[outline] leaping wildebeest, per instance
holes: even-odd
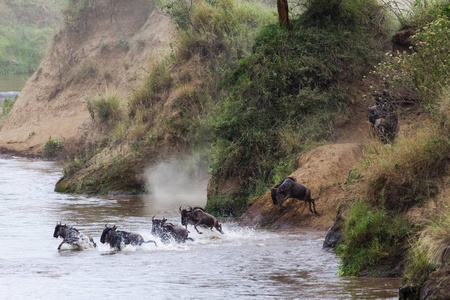
[[[197,226],[202,225],[211,229],[214,227],[222,234],[225,234],[222,230],[222,226],[215,217],[205,212],[202,208],[198,207],[193,208],[189,206],[189,210],[185,209],[181,209],[181,206],[179,209],[181,215],[181,219],[182,225],[184,225],[187,230],[187,224],[193,224],[196,230],[199,234],[203,234],[197,228]]]
[[[152,218],[152,228],[151,233],[155,236],[159,237],[163,243],[168,243],[172,237],[178,243],[183,243],[187,240],[194,241],[192,238],[188,237],[188,230],[183,227],[179,225],[175,225],[171,223],[167,222],[167,219],[163,217],[163,219],[156,219],[154,215]]]
[[[299,183],[292,177],[287,177],[283,179],[283,180],[270,190],[271,192],[271,197],[274,205],[282,205],[285,200],[292,198],[303,201],[309,203],[309,210],[313,213],[317,214],[315,207],[315,201],[311,197],[311,193],[310,189],[303,185]],[[311,208],[311,203],[313,208]]]
[[[79,250],[87,249],[96,247],[96,244],[91,236],[78,231],[77,229],[71,226],[66,226],[68,225],[60,223],[55,226],[53,237],[56,238],[60,237],[64,239],[58,247],[58,250],[60,250],[62,245],[66,243],[72,246],[74,249]]]
[[[112,227],[108,227],[106,224],[100,239],[100,243],[109,243],[111,248],[115,249],[120,251],[124,246],[129,245],[140,246],[144,243],[148,243],[153,242],[156,247],[156,242],[152,240],[144,241],[143,237],[140,234],[123,231],[119,231],[115,225]]]

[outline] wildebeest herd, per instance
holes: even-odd
[[[158,219],[152,216],[152,227],[151,231],[152,235],[160,239],[162,243],[167,244],[172,239],[178,243],[183,243],[187,241],[193,241],[192,237],[188,237],[189,232],[187,229],[187,224],[192,224],[198,233],[201,234],[196,226],[203,226],[212,229],[214,226],[222,235],[223,233],[221,225],[215,217],[205,212],[203,208],[197,207],[192,208],[190,205],[188,209],[179,209],[181,216],[181,223],[185,227],[168,222],[166,218]],[[111,249],[121,251],[126,245],[139,246],[145,243],[154,243],[157,247],[157,243],[153,240],[145,241],[141,234],[118,230],[115,225],[110,227],[106,224],[101,235],[100,242],[104,244],[109,244]],[[96,248],[97,246],[92,237],[79,231],[74,227],[60,223],[55,226],[55,230],[53,236],[56,238],[61,237],[63,240],[58,248],[59,251],[64,243],[69,245],[74,249],[79,250],[92,248]]]
[[[180,205],[179,210],[181,217],[181,224],[184,226],[171,224],[165,217],[158,219],[152,216],[152,227],[151,232],[153,236],[159,238],[164,245],[172,240],[178,243],[184,243],[187,241],[193,241],[187,229],[188,224],[193,225],[195,230],[200,234],[202,234],[197,227],[201,226],[212,229],[214,228],[223,235],[224,233],[221,225],[215,217],[207,213],[203,208],[199,207],[184,209]],[[309,204],[309,210],[313,213],[317,214],[315,207],[315,201],[311,197],[311,190],[298,182],[292,177],[286,177],[271,189],[270,189],[273,205],[281,206],[286,199],[293,198]],[[111,249],[120,251],[127,245],[140,246],[145,243],[153,243],[157,247],[157,243],[153,240],[145,241],[141,234],[118,230],[115,225],[111,227],[105,225],[99,242],[109,244]],[[58,247],[59,251],[64,243],[71,245],[73,249],[80,249],[96,248],[97,246],[92,237],[77,230],[76,228],[60,223],[56,225],[53,236],[56,238],[60,237],[64,239]]]

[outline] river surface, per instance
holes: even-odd
[[[338,259],[335,254],[322,248],[323,239],[326,233],[308,230],[298,230],[294,232],[279,232],[244,228],[230,221],[223,220],[224,235],[205,229],[201,236],[190,226],[191,235],[196,241],[180,245],[173,243],[165,245],[158,241],[158,247],[148,243],[138,248],[127,246],[122,252],[114,251],[99,241],[105,224],[115,224],[122,230],[138,232],[146,239],[155,239],[151,234],[151,219],[153,215],[164,216],[174,223],[179,223],[178,206],[174,201],[153,201],[151,197],[86,197],[78,195],[59,194],[53,191],[56,181],[62,176],[62,166],[58,163],[14,157],[10,159],[0,158],[0,299],[398,299],[398,280],[338,277]],[[91,235],[98,245],[97,249],[74,251],[64,244],[59,252],[57,248],[62,239],[53,239],[54,226],[61,221]],[[191,205],[205,205],[194,201]]]
[[[24,86],[26,82],[31,75],[27,74],[20,74],[16,75],[0,75],[0,92],[4,92],[15,91],[20,92]]]

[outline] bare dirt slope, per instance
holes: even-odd
[[[338,143],[319,147],[309,152],[300,158],[299,163],[301,167],[290,176],[311,189],[312,196],[315,200],[318,215],[314,215],[309,211],[309,207],[302,201],[291,199],[284,202],[281,210],[276,206],[273,205],[269,190],[264,196],[256,200],[242,217],[242,223],[247,226],[278,228],[291,228],[305,226],[311,227],[319,229],[324,229],[332,225],[336,216],[338,205],[344,200],[345,192],[340,188],[339,184],[345,183],[350,169],[355,166],[362,154],[362,145],[359,143]]]
[[[336,131],[332,138],[333,144],[321,146],[306,153],[299,158],[299,168],[290,176],[311,189],[312,196],[315,200],[318,215],[311,214],[308,206],[302,201],[291,199],[284,202],[282,210],[273,205],[269,190],[261,197],[255,201],[241,218],[241,224],[253,227],[266,227],[274,229],[283,228],[309,227],[322,230],[331,227],[337,214],[337,210],[346,197],[346,192],[339,186],[347,180],[350,170],[355,167],[364,155],[364,145],[371,134],[370,124],[366,115],[367,103],[361,98],[367,88],[361,85],[361,90],[348,96],[352,103],[348,116],[343,116],[337,125]],[[406,135],[415,128],[415,124],[427,116],[417,107],[410,108],[399,108],[399,134]]]
[[[255,201],[241,218],[241,224],[253,227],[265,227],[275,229],[280,229],[302,227],[309,227],[322,230],[331,226],[336,216],[339,205],[343,202],[346,195],[340,185],[346,182],[350,170],[356,165],[363,155],[364,142],[370,133],[370,126],[366,114],[365,106],[360,98],[364,91],[360,91],[354,95],[349,95],[355,104],[350,106],[350,112],[348,116],[342,116],[335,133],[332,139],[334,143],[316,148],[304,154],[299,160],[299,169],[290,176],[311,189],[312,198],[315,200],[318,216],[311,213],[308,206],[302,201],[291,199],[284,202],[281,210],[272,203],[270,191]]]
[[[125,104],[134,87],[138,86],[143,75],[146,75],[152,63],[158,60],[170,50],[170,44],[174,36],[174,31],[168,17],[161,14],[150,1],[136,0],[120,0],[114,1],[100,0],[84,15],[79,25],[67,24],[54,38],[53,46],[35,74],[28,80],[9,117],[1,126],[0,135],[0,148],[6,150],[28,155],[39,155],[45,142],[51,137],[62,140],[68,153],[82,149],[83,145],[98,140],[98,133],[93,130],[93,123],[88,110],[85,97],[93,97],[110,92],[117,93]]]

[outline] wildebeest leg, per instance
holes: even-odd
[[[153,240],[149,240],[144,242],[145,243],[154,243],[155,245],[156,246],[157,246],[156,242]]]
[[[65,240],[63,240],[58,247],[57,250],[60,250],[61,246],[65,243]]]
[[[86,236],[89,238],[90,242],[92,242],[95,249],[97,247],[96,243],[95,243],[93,238],[89,235]]]
[[[200,225],[201,222],[199,222],[195,224],[194,227],[199,234],[202,234],[202,232],[201,232],[197,229],[197,225]]]
[[[315,203],[314,199],[310,199],[309,204],[309,208],[312,213],[318,214],[315,209]],[[314,211],[311,209],[311,203],[312,203]]]

